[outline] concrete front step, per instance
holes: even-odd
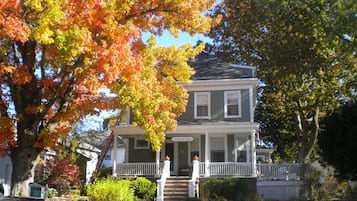
[[[164,191],[164,200],[167,201],[182,201],[186,199],[188,195],[188,184],[189,178],[187,177],[170,177],[168,178],[167,178]]]
[[[164,199],[164,201],[185,201],[187,197],[185,196],[165,196]]]

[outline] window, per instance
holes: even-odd
[[[226,91],[224,92],[225,106],[224,110],[225,114],[225,118],[232,118],[241,117],[241,95],[240,91]]]
[[[194,105],[195,109],[194,110],[194,114],[195,118],[200,119],[206,119],[210,118],[210,93],[208,92],[196,92],[194,95]]]
[[[149,143],[144,139],[135,139],[134,148],[137,149],[148,149],[149,147]]]
[[[236,145],[235,143],[236,149],[236,162],[245,162],[249,161],[247,159],[247,143],[249,143],[245,138],[239,137],[237,137],[236,140]]]
[[[244,150],[238,150],[237,153],[237,162],[247,162],[247,152]]]
[[[105,160],[111,160],[111,151],[108,151],[105,156],[104,159]]]
[[[211,153],[210,151],[211,162],[223,162],[225,161],[225,157],[224,140],[226,138],[222,137],[212,137],[211,136],[210,141]]]

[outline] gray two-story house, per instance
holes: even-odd
[[[112,128],[115,134],[127,139],[125,162],[117,166],[116,175],[141,175],[162,177],[163,172],[163,162],[168,155],[170,159],[169,176],[191,176],[196,173],[196,178],[211,177],[226,177],[230,176],[256,178],[256,137],[259,125],[254,120],[258,79],[255,77],[256,71],[254,67],[226,63],[215,57],[206,53],[202,53],[188,63],[195,69],[196,73],[192,78],[192,83],[183,85],[189,93],[189,99],[186,110],[178,120],[178,125],[175,131],[166,133],[166,141],[160,152],[153,153],[149,145],[144,139],[144,131],[129,124]],[[195,173],[193,166],[193,161],[198,161],[198,167]]]

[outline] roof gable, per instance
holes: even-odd
[[[188,61],[188,64],[193,67],[196,72],[191,78],[193,80],[214,80],[229,79],[252,78],[254,77],[255,67],[239,65],[235,65],[225,62],[213,55],[203,52],[194,59]]]

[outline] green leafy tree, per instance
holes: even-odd
[[[357,71],[356,60],[357,5],[354,0],[339,1],[331,0],[292,1],[288,0],[247,0],[241,1],[227,0],[217,7],[213,15],[223,15],[221,23],[212,29],[210,35],[214,40],[214,47],[209,47],[214,51],[233,61],[258,66],[258,78],[262,81],[258,115],[263,125],[261,134],[269,137],[274,144],[283,145],[285,154],[296,153],[296,158],[300,161],[307,161],[316,145],[320,125],[319,121],[325,114],[337,107],[340,101],[351,97],[352,89],[356,88]]]
[[[357,102],[344,105],[323,120],[321,132],[318,139],[318,143],[320,148],[322,159],[334,167],[339,177],[349,179],[357,179],[357,155],[355,154],[355,150],[357,146]]]

